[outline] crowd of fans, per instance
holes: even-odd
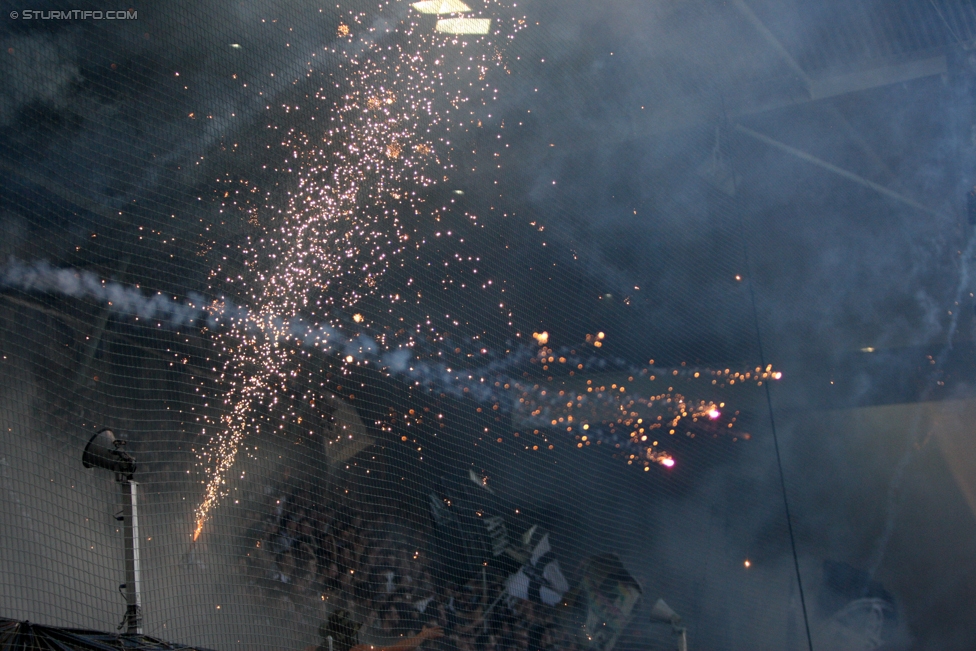
[[[251,581],[269,591],[273,596],[327,601],[332,608],[348,611],[361,623],[360,641],[379,646],[417,634],[424,627],[441,627],[445,636],[424,644],[423,649],[450,651],[581,651],[579,640],[559,622],[555,607],[503,596],[503,578],[486,571],[481,577],[453,577],[448,564],[446,571],[435,571],[421,527],[400,523],[388,516],[359,511],[353,503],[322,505],[303,489],[280,493],[270,492],[264,518],[251,529],[253,545],[247,555],[247,570]]]

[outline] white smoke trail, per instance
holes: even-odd
[[[43,259],[29,263],[12,258],[0,271],[0,289],[52,295],[82,300],[93,300],[104,305],[120,317],[145,320],[170,329],[192,328],[205,326],[213,330],[243,325],[248,333],[272,332],[284,333],[297,345],[316,348],[325,354],[337,352],[361,362],[375,364],[413,382],[457,395],[466,395],[479,400],[486,400],[492,394],[485,384],[500,373],[528,357],[527,349],[476,371],[452,372],[448,366],[420,360],[406,347],[383,351],[373,338],[363,332],[348,337],[330,325],[309,323],[300,318],[289,322],[277,318],[269,319],[233,302],[225,297],[210,299],[191,291],[184,299],[158,292],[154,294],[147,293],[136,287],[105,279],[90,271],[53,266]]]
[[[269,319],[224,297],[212,299],[191,291],[185,299],[158,292],[152,295],[137,287],[106,279],[90,271],[53,266],[43,259],[29,263],[12,258],[0,271],[0,289],[53,295],[82,300],[94,300],[104,305],[120,317],[145,320],[170,329],[206,327],[212,330],[243,326],[250,333],[274,332],[283,333],[296,345],[315,348],[324,354],[337,353],[362,363],[372,364],[416,385],[426,387],[456,397],[467,397],[479,402],[496,402],[506,411],[516,408],[517,398],[505,398],[526,389],[526,383],[511,378],[508,373],[541,352],[527,345],[510,351],[503,357],[474,368],[454,369],[446,364],[425,359],[406,346],[385,350],[370,336],[363,332],[348,336],[328,324],[310,323],[301,318],[288,322],[278,318]],[[562,351],[567,367],[585,366],[588,370],[621,370],[638,377],[646,376],[655,369],[635,369],[624,361],[593,357],[585,358]],[[659,374],[679,372],[681,376],[690,377],[703,369],[684,367],[679,370],[658,369]],[[544,406],[537,419],[540,423],[548,417],[548,408]],[[496,383],[509,385],[511,393],[497,389]],[[551,396],[548,400],[539,400],[539,404],[561,402]],[[483,356],[488,354],[487,349],[481,349]]]
[[[203,296],[192,293],[184,300],[159,293],[152,295],[142,292],[139,288],[104,279],[89,271],[66,268],[58,268],[43,260],[27,263],[12,258],[0,273],[0,288],[11,289],[27,293],[44,293],[79,299],[91,299],[104,304],[119,315],[163,322],[170,328],[189,327],[202,320],[212,327],[218,327],[221,314],[226,313],[233,319],[235,310],[232,306],[219,313],[207,310],[208,303]]]
[[[581,355],[567,349],[555,351],[545,346],[521,346],[494,358],[485,347],[477,351],[491,361],[476,367],[455,368],[434,359],[445,351],[422,351],[410,344],[398,344],[396,348],[385,348],[363,331],[350,336],[330,325],[311,323],[300,317],[288,321],[239,306],[226,298],[210,299],[192,292],[185,299],[161,293],[149,294],[138,288],[102,278],[90,271],[56,267],[45,261],[25,262],[12,259],[0,271],[0,289],[98,301],[121,317],[145,320],[170,329],[208,328],[216,334],[224,330],[237,330],[256,340],[276,337],[298,347],[313,348],[325,355],[338,354],[346,364],[370,366],[422,389],[493,406],[502,413],[517,414],[522,427],[551,429],[556,426],[568,436],[605,442],[645,466],[656,462],[669,467],[674,463],[670,454],[659,448],[651,433],[669,423],[671,434],[680,421],[687,428],[717,420],[722,413],[713,401],[697,400],[671,391],[651,396],[637,385],[657,377],[692,379],[701,376],[705,382],[724,377],[756,381],[777,380],[782,376],[770,367],[742,373],[691,367],[677,369],[637,368],[623,360]],[[514,376],[530,362],[556,362],[567,369],[625,373],[630,383],[627,395],[597,385],[568,392]],[[619,412],[623,403],[662,423],[646,422],[646,435],[639,422],[617,431],[612,414]]]

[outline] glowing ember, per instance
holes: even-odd
[[[288,384],[300,371],[309,345],[324,353],[343,351],[345,365],[380,357],[376,350],[405,350],[365,336],[342,336],[346,323],[335,314],[339,310],[349,310],[378,290],[378,281],[410,239],[403,220],[432,212],[410,188],[427,187],[448,179],[451,129],[467,127],[456,117],[470,90],[494,95],[483,74],[491,67],[504,67],[501,47],[525,25],[525,18],[466,18],[437,24],[451,34],[487,34],[489,26],[507,24],[510,28],[464,42],[431,31],[431,26],[414,13],[392,27],[397,36],[378,38],[365,29],[355,49],[332,51],[341,56],[340,76],[324,75],[326,82],[311,98],[309,106],[285,107],[290,110],[328,111],[323,121],[307,121],[308,134],[294,127],[284,135],[282,145],[290,148],[297,182],[284,210],[273,210],[278,226],[244,251],[251,274],[235,279],[254,303],[215,337],[214,344],[224,363],[218,377],[223,393],[224,410],[210,435],[209,445],[197,455],[206,474],[204,497],[197,510],[196,540],[211,512],[228,490],[228,475],[246,435],[260,430],[266,418],[261,409],[287,409]],[[440,0],[414,7],[432,13],[467,11],[467,6],[456,0]],[[345,22],[338,27],[339,37],[357,38]],[[406,368],[406,358],[394,357],[396,366]],[[491,11],[505,8],[490,0]],[[351,18],[361,26],[365,14]],[[402,301],[398,294],[389,297],[393,304]],[[305,317],[313,320],[315,327],[305,326]],[[352,321],[364,322],[357,312]]]
[[[511,33],[463,40],[431,32],[431,24],[412,22],[416,15],[394,26],[397,38],[362,37],[349,52],[333,51],[341,57],[340,72],[326,82],[302,108],[326,119],[307,123],[308,134],[295,127],[282,136],[297,180],[286,207],[274,210],[265,223],[277,224],[244,251],[248,273],[234,280],[253,303],[213,339],[223,363],[218,374],[224,405],[218,422],[210,421],[209,445],[198,454],[206,473],[204,498],[198,508],[194,541],[228,488],[229,472],[246,437],[269,429],[267,412],[276,411],[274,431],[285,428],[278,420],[302,423],[288,402],[293,378],[308,372],[310,353],[332,355],[336,365],[371,364],[388,356],[383,365],[415,373],[414,384],[457,382],[445,390],[495,403],[492,409],[524,410],[526,425],[568,432],[577,448],[611,448],[631,465],[674,467],[674,459],[648,440],[715,432],[723,403],[688,398],[670,387],[651,384],[665,375],[699,380],[717,388],[781,378],[770,366],[740,371],[681,368],[635,370],[627,387],[596,385],[556,391],[499,376],[490,388],[490,379],[446,363],[417,363],[415,342],[431,341],[438,357],[451,349],[435,350],[446,339],[427,323],[386,330],[407,332],[400,343],[385,335],[345,332],[350,320],[338,315],[352,313],[352,323],[366,325],[359,306],[364,299],[377,300],[379,281],[397,255],[420,247],[424,238],[409,226],[420,220],[440,221],[440,212],[425,204],[416,189],[449,182],[452,132],[482,123],[474,117],[457,118],[471,88],[492,95],[498,91],[481,82],[488,67],[503,67],[500,45],[509,41]],[[532,333],[537,347],[530,360],[548,374],[560,366],[571,376],[584,370],[584,361],[571,351],[551,351],[548,332]],[[443,23],[457,34],[492,29],[502,21],[496,18]],[[607,335],[603,332],[586,336],[586,343],[600,349]],[[397,308],[407,299],[404,287],[388,299]],[[440,0],[424,7],[437,14],[453,4]],[[359,39],[343,24],[339,34]],[[531,449],[554,449],[549,440]],[[525,20],[511,20],[512,34]],[[480,340],[474,350],[489,354]],[[735,415],[720,430],[734,427]],[[371,318],[379,319],[384,311],[373,310]]]

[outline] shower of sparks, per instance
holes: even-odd
[[[98,300],[114,311],[149,327],[201,327],[214,333],[217,346],[232,353],[242,347],[252,368],[262,372],[246,376],[227,360],[222,378],[236,393],[223,422],[232,434],[249,426],[252,431],[294,429],[306,416],[325,415],[329,408],[315,407],[334,399],[354,366],[369,366],[386,375],[404,380],[413,388],[436,395],[472,400],[479,414],[487,403],[490,414],[512,416],[514,428],[521,429],[526,451],[553,450],[556,445],[609,450],[616,457],[647,472],[653,463],[673,468],[672,437],[750,440],[752,435],[741,429],[740,412],[702,396],[780,380],[783,374],[770,365],[741,370],[700,368],[683,364],[672,368],[650,365],[639,368],[597,352],[607,339],[605,333],[590,334],[579,350],[550,347],[547,331],[533,333],[534,343],[496,353],[472,336],[476,349],[454,346],[447,334],[432,327],[430,320],[372,339],[367,332],[370,321],[358,311],[345,321],[338,309],[330,312],[336,325],[310,322],[303,316],[288,320],[253,312],[226,299],[148,294],[86,271],[13,261],[0,270],[0,286]],[[323,354],[345,362],[335,383],[323,393],[313,387],[298,398],[296,392],[313,373],[301,373],[303,358],[321,368]],[[390,433],[427,422],[445,428],[445,413],[431,414],[426,407],[400,414],[391,409],[388,420],[375,424]],[[271,377],[268,368],[287,353],[288,377],[278,378],[279,384],[259,384]],[[261,395],[268,408],[280,404],[277,415],[251,412]],[[234,461],[236,448],[215,467],[226,475]],[[183,351],[173,351],[174,363],[187,364]],[[205,520],[199,519],[193,537],[200,537]],[[272,351],[267,360],[259,359],[264,350]]]
[[[491,91],[484,78],[488,68],[502,66],[501,48],[525,23],[524,18],[478,18],[479,35],[466,36],[437,34],[431,21],[413,12],[382,38],[364,26],[362,14],[339,26],[337,33],[345,42],[332,52],[343,55],[338,70],[310,97],[311,111],[327,108],[327,126],[320,131],[290,130],[283,144],[291,150],[297,183],[276,229],[247,248],[247,276],[236,279],[251,303],[248,313],[216,334],[215,343],[225,361],[218,379],[224,390],[224,416],[214,425],[209,445],[198,456],[205,473],[203,499],[196,510],[195,541],[226,491],[226,481],[246,434],[261,432],[257,408],[271,409],[286,396],[289,380],[297,376],[295,357],[297,344],[327,347],[344,325],[335,314],[349,309],[374,292],[379,279],[410,238],[403,227],[403,217],[422,215],[416,190],[449,178],[450,126],[472,93]],[[350,340],[342,358],[346,364],[357,364],[370,352],[371,341],[349,351]],[[502,6],[490,3],[485,13],[504,13]],[[296,324],[318,319],[300,335]],[[357,313],[352,319],[359,325],[363,318]]]
[[[687,367],[667,369],[651,366],[640,369],[629,368],[629,375],[617,381],[587,379],[582,379],[601,365],[592,358],[585,360],[572,351],[562,355],[543,345],[531,361],[540,365],[547,374],[569,369],[569,375],[578,378],[557,383],[528,383],[512,380],[502,385],[496,382],[496,390],[509,396],[496,395],[492,398],[498,409],[511,408],[516,425],[531,435],[544,437],[546,444],[551,433],[562,432],[580,449],[595,445],[609,448],[629,465],[648,467],[655,463],[668,467],[676,465],[673,455],[664,449],[669,438],[679,435],[694,439],[700,436],[709,438],[728,437],[734,441],[751,439],[751,434],[739,429],[740,411],[723,412],[727,403],[692,398],[674,387],[676,380],[697,393],[780,380],[783,374],[770,365],[741,371]],[[602,332],[591,340],[592,345],[606,340]],[[663,386],[655,392],[652,387]]]

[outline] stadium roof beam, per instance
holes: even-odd
[[[733,5],[747,20],[803,84],[807,94],[812,101],[847,93],[843,92],[833,92],[848,86],[857,90],[857,83],[823,84],[810,77],[804,69],[754,12],[744,0],[733,0]],[[867,157],[871,162],[889,178],[893,176],[892,171],[858,131],[850,123],[834,104],[825,102],[825,108],[832,118],[839,123],[849,138]]]
[[[779,56],[797,76],[809,90],[811,82],[810,78],[805,71],[766,26],[743,0],[733,0],[734,6],[760,34],[769,45],[776,51]]]
[[[946,57],[944,54],[900,62],[893,62],[885,66],[840,72],[821,78],[811,78],[809,87],[812,100],[824,99],[869,89],[900,83],[931,76],[946,74],[948,70]]]
[[[893,191],[883,186],[814,156],[810,154],[740,125],[736,125],[734,129],[765,144],[815,165],[832,173],[852,181],[899,202],[931,215],[941,217],[947,217],[944,213],[932,209],[899,193]]]
[[[947,68],[945,55],[939,55],[899,62],[891,62],[885,65],[834,73],[823,77],[810,76],[762,21],[751,9],[744,0],[733,0],[733,5],[756,30],[804,85],[807,90],[811,101],[819,100],[859,91],[945,73]]]
[[[761,90],[747,86],[737,94],[723,95],[724,108],[730,120],[752,115],[799,106],[811,102],[911,81],[946,73],[948,69],[945,54],[940,54],[911,60],[880,62],[876,65],[835,71],[811,78],[816,95],[799,96],[787,88],[776,88],[776,80],[763,79]],[[628,141],[714,123],[717,115],[722,115],[717,96],[712,103],[699,94],[688,94],[673,101],[649,106],[625,127],[614,133],[606,133],[606,125],[601,125],[599,139],[602,143]]]

